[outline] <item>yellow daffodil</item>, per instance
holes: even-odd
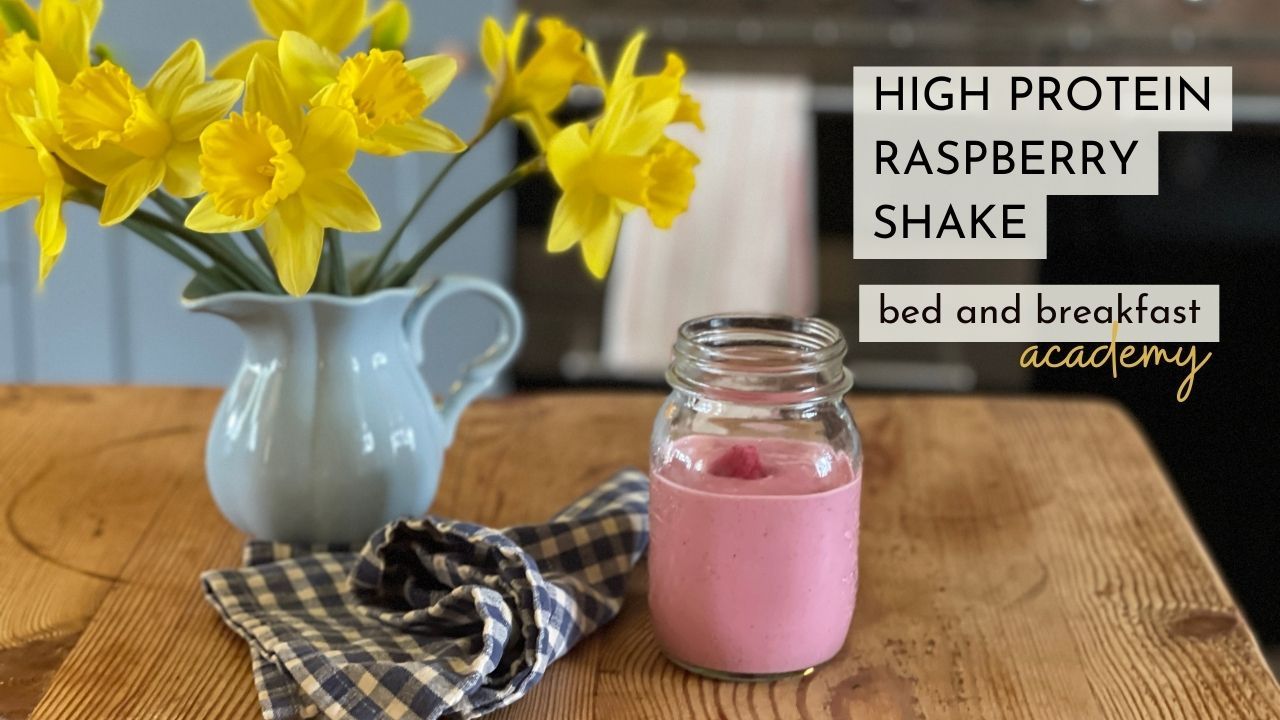
[[[59,161],[64,176],[71,178],[76,186],[96,189],[99,184],[94,178],[111,176],[129,160],[129,154],[115,146],[89,150],[76,150],[64,141],[64,130],[59,110],[61,94],[64,86],[43,56],[37,51],[32,60],[33,91],[26,94],[22,103],[12,100],[25,94],[15,93],[11,98],[9,116],[14,126],[20,129],[20,144],[40,148],[52,154]]]
[[[27,115],[34,114],[33,101],[30,94],[35,90],[34,58],[37,53],[43,56],[58,79],[67,83],[81,70],[88,66],[91,35],[101,13],[101,0],[44,0],[36,13],[23,2],[4,2],[4,26],[9,28],[0,47],[0,91],[12,97],[17,113]]]
[[[677,97],[679,104],[671,123],[687,122],[693,124],[700,130],[705,130],[699,103],[681,89],[686,71],[683,59],[675,53],[667,53],[665,69],[655,75],[636,75],[635,71],[646,37],[644,33],[637,33],[626,45],[619,59],[613,78],[605,89],[606,103],[638,86],[640,109],[641,114],[649,107],[669,97]],[[594,45],[589,43],[587,51],[594,72],[602,78],[605,76]]]
[[[245,78],[254,57],[276,63],[278,56],[277,41],[286,31],[294,31],[309,37],[334,54],[345,50],[373,20],[382,16],[382,9],[372,18],[366,16],[368,0],[249,0],[261,26],[269,38],[253,41],[239,48],[221,62],[213,73],[215,78]],[[388,11],[393,15],[403,10],[403,24],[408,25],[407,6]]]
[[[607,105],[604,115],[592,129],[585,123],[574,124],[557,133],[549,142],[546,154],[549,170],[564,193],[554,212],[548,240],[548,250],[557,254],[580,244],[588,270],[599,279],[605,277],[611,263],[623,214],[638,207],[654,208],[655,218],[667,223],[683,210],[692,189],[692,167],[697,158],[661,135],[678,110],[679,98],[671,97],[642,106],[638,87],[634,87]]]
[[[42,285],[64,249],[68,231],[60,209],[67,190],[56,160],[45,148],[37,145],[20,146],[0,141],[0,163],[4,164],[4,171],[0,173],[0,212],[34,199],[39,200],[39,209],[36,214],[34,228],[40,246],[39,265],[39,280]]]
[[[556,134],[547,145],[547,161],[553,177],[564,192],[554,214],[548,241],[549,252],[562,252],[580,243],[589,271],[603,279],[611,263],[622,215],[642,206],[656,227],[668,229],[687,208],[695,184],[694,167],[700,162],[695,153],[662,133],[671,123],[688,122],[703,129],[699,104],[682,89],[685,66],[677,54],[668,54],[665,69],[657,75],[636,75],[635,71],[645,38],[642,32],[631,39],[623,50],[612,79],[605,87],[605,110],[594,128],[580,122]],[[593,74],[601,78],[605,76],[593,45],[586,49]]]
[[[5,0],[0,6],[5,27],[8,31],[0,44],[0,103],[8,104],[14,114],[28,116],[35,115],[34,99],[35,81],[34,58],[38,53],[45,58],[58,80],[68,82],[82,69],[88,66],[91,36],[101,11],[101,0],[44,0],[37,13],[21,0]],[[18,145],[24,145],[27,141],[14,120],[6,114],[0,121],[0,139]]]
[[[102,0],[41,0],[37,15],[39,52],[46,58],[57,77],[65,83],[90,63],[89,52],[92,34],[102,11]]]
[[[347,111],[331,107],[318,107],[305,114],[287,90],[276,63],[254,59],[249,70],[243,112],[209,126],[201,136],[201,182],[208,193],[193,209],[185,223],[193,230],[210,233],[232,232],[265,226],[265,239],[285,290],[294,295],[304,295],[313,285],[322,250],[325,227],[365,233],[380,229],[379,217],[364,193],[349,175],[359,139],[355,118]]]
[[[562,105],[575,84],[600,85],[600,80],[586,54],[582,34],[554,17],[538,20],[537,27],[542,43],[521,66],[521,50],[529,19],[528,14],[519,14],[509,34],[505,33],[494,18],[486,18],[482,29],[481,50],[483,60],[494,80],[489,89],[491,104],[481,132],[486,131],[505,118],[511,117],[528,126],[536,141],[542,146],[559,129],[549,116]]]
[[[24,138],[20,144],[0,139],[0,213],[31,200],[39,200],[39,209],[36,214],[34,228],[40,246],[39,269],[39,280],[42,285],[64,249],[67,231],[61,210],[62,203],[69,191],[58,161],[42,142],[25,118],[19,118],[16,124],[22,132]]]
[[[58,106],[63,138],[69,148],[80,151],[109,149],[115,156],[109,170],[90,170],[91,175],[106,186],[99,222],[109,226],[125,220],[160,184],[177,197],[192,197],[200,193],[199,136],[206,127],[225,116],[242,94],[243,83],[236,80],[206,81],[204,52],[198,42],[191,40],[184,44],[158,69],[144,89],[137,89],[126,72],[109,61],[81,71],[61,93]]]
[[[408,60],[398,51],[371,50],[359,53],[343,61],[307,36],[289,31],[281,35],[279,61],[286,84],[295,97],[309,102],[314,107],[333,107],[349,112],[354,119],[360,136],[359,149],[377,155],[396,156],[409,152],[459,153],[467,146],[457,135],[443,125],[422,117],[422,113],[442,95],[457,73],[457,62],[451,57],[442,55],[428,56]]]

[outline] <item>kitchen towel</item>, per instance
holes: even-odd
[[[493,529],[470,523],[431,517],[399,520],[376,532],[362,549],[306,548],[252,540],[247,546],[245,567],[207,572],[202,577],[205,595],[229,627],[249,643],[263,716],[271,720],[324,716],[332,718],[472,718],[515,702],[539,681],[549,665],[619,612],[628,575],[648,542],[648,484],[646,475],[632,469],[617,474],[542,524]]]
[[[701,157],[690,207],[668,232],[656,229],[643,211],[629,214],[624,222],[607,290],[601,364],[607,374],[643,380],[660,378],[668,362],[676,327],[689,318],[724,312],[781,313],[805,317],[816,311],[816,258],[812,86],[804,77],[708,75],[688,77],[685,88],[700,102],[706,131],[701,133],[691,126],[673,126],[669,133]]]

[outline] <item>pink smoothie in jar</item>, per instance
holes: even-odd
[[[804,671],[832,658],[844,643],[852,617],[858,580],[857,556],[861,479],[860,464],[828,444],[790,439],[691,435],[672,440],[657,457],[651,475],[649,571],[649,605],[657,639],[670,658],[698,672],[729,677],[766,677]]]

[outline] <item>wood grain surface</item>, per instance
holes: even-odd
[[[866,442],[860,593],[852,631],[840,656],[808,677],[766,684],[718,683],[693,676],[664,661],[653,639],[645,603],[644,566],[633,578],[621,617],[557,663],[527,698],[492,717],[514,719],[847,718],[1280,718],[1280,689],[1262,661],[1255,640],[1204,550],[1139,429],[1113,405],[1087,401],[855,396],[850,400]],[[0,718],[252,718],[258,715],[246,648],[201,600],[197,576],[205,569],[236,564],[243,538],[219,516],[204,485],[201,447],[218,395],[205,389],[0,389]],[[649,427],[661,398],[654,395],[528,395],[480,403],[468,411],[448,460],[435,512],[499,525],[541,519],[621,465],[645,465]]]

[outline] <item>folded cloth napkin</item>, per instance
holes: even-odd
[[[648,539],[648,483],[644,473],[622,471],[542,524],[493,529],[473,524],[430,517],[397,521],[376,532],[358,553],[344,548],[306,548],[252,540],[246,547],[246,567],[206,572],[202,577],[206,597],[230,627],[250,644],[259,699],[266,719],[281,720],[320,715],[335,718],[473,718],[515,702],[540,680],[548,665],[618,613],[622,603],[626,577],[643,552]]]

